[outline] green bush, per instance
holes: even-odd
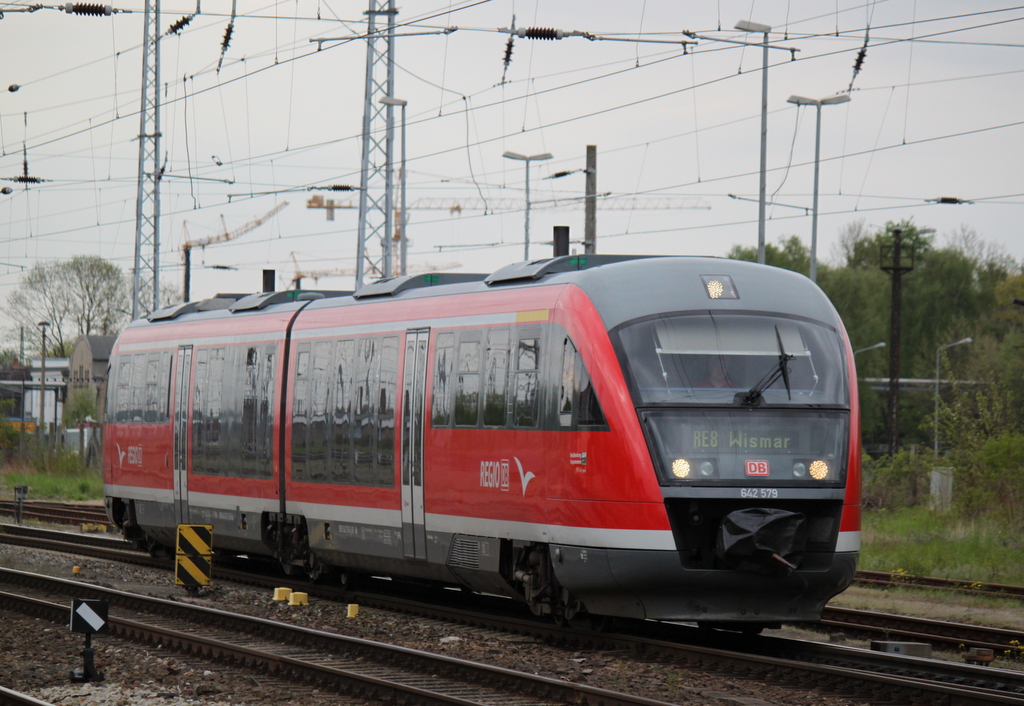
[[[965,516],[973,518],[992,516],[1005,526],[1020,530],[1024,525],[1024,434],[1004,432],[987,439],[975,450],[959,454],[954,473],[954,501],[957,507]]]
[[[892,457],[883,457],[874,461],[864,454],[862,464],[864,505],[869,508],[908,508],[928,501],[930,490],[930,473],[933,466],[933,457],[931,453],[920,454],[905,448]]]

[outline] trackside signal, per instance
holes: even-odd
[[[178,524],[177,531],[175,574],[175,585],[193,588],[209,585],[212,567],[212,551],[213,525],[198,525]]]

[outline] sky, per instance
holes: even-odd
[[[422,0],[397,5],[393,96],[406,101],[408,271],[490,272],[525,257],[526,170],[524,162],[503,158],[505,151],[553,158],[530,162],[530,259],[551,256],[552,227],[567,224],[574,248],[582,252],[586,148],[597,149],[597,251],[604,253],[725,256],[733,246],[757,247],[764,34],[734,30],[741,19],[769,26],[765,240],[771,244],[794,234],[811,243],[816,109],[787,102],[794,95],[817,99],[848,93],[850,102],[821,106],[817,257],[821,262],[837,262],[840,235],[853,223],[874,231],[904,218],[934,231],[940,245],[965,228],[1017,262],[1024,261],[1024,167],[1024,6],[984,1],[687,2],[665,1]],[[333,0],[242,1],[232,17],[232,0],[161,1],[162,27],[192,15],[184,30],[161,38],[161,281],[182,290],[182,244],[216,238],[277,212],[231,240],[192,250],[191,299],[261,289],[263,269],[275,269],[280,290],[302,274],[304,288],[351,289],[356,261],[358,192],[326,192],[316,187],[360,184],[368,2]],[[83,254],[106,258],[130,273],[134,260],[144,0],[123,0],[105,17],[0,0],[0,89],[0,117],[0,186],[13,189],[0,197],[0,302],[7,298],[30,267]],[[505,62],[511,27],[562,29],[562,40],[513,39],[510,61]],[[5,305],[0,318],[6,347],[18,340]],[[339,202],[333,216],[307,204],[316,195]],[[400,110],[395,110],[395,160],[400,154]],[[36,184],[19,183],[26,161]]]

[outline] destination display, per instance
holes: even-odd
[[[844,479],[849,416],[845,411],[809,411],[725,409],[683,410],[650,410],[644,413],[645,424],[659,460],[662,480],[672,484],[761,485],[767,483],[779,486],[840,484]]]

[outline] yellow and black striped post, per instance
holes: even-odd
[[[185,586],[189,588],[209,585],[212,567],[212,549],[213,529],[212,525],[196,525],[178,524],[177,529],[176,562],[175,567],[175,585]]]

